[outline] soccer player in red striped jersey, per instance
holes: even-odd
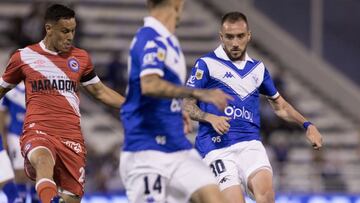
[[[103,84],[95,73],[89,54],[84,50],[72,46],[76,27],[75,12],[71,9],[58,3],[47,8],[45,16],[45,24],[46,36],[41,42],[18,50],[12,55],[4,73],[0,80],[0,98],[18,83],[24,81],[26,89],[26,106],[27,110],[24,123],[23,134],[20,141],[22,153],[25,159],[25,171],[30,178],[36,181],[36,190],[43,203],[56,202],[51,199],[58,199],[58,194],[68,203],[79,203],[84,192],[85,164],[86,149],[80,127],[79,94],[80,85],[84,87],[90,94],[100,101],[115,108],[120,108],[124,100],[123,97]]]

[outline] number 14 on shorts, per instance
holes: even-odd
[[[165,178],[161,176],[158,174],[148,174],[143,177],[143,180],[144,188],[143,192],[145,200],[146,203],[161,202],[163,202],[165,199]]]

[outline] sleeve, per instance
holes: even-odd
[[[276,99],[279,95],[279,94],[270,75],[270,74],[266,68],[265,68],[263,81],[259,88],[260,93],[267,96],[268,97],[272,99]]]
[[[188,80],[187,81],[186,86],[196,88],[205,88],[207,84],[210,77],[208,69],[206,64],[203,60],[199,59],[198,59],[195,64],[195,65],[192,69],[191,74]]]
[[[22,63],[19,50],[18,52],[17,50],[11,57],[5,70],[5,71],[0,79],[0,86],[2,86],[4,88],[12,88],[14,87],[25,78],[21,68]]]
[[[100,82],[100,80],[96,73],[94,69],[93,64],[90,57],[88,53],[86,53],[87,55],[87,64],[85,68],[84,72],[80,80],[81,84],[84,86],[90,85],[93,84]]]
[[[146,44],[140,55],[141,70],[140,71],[140,77],[151,74],[159,74],[162,78],[164,74],[165,62],[167,51],[166,46],[161,42],[157,40],[151,40],[146,43]]]

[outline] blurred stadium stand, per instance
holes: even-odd
[[[295,126],[285,124],[275,118],[265,101],[262,110],[264,139],[274,170],[276,191],[290,196],[278,197],[277,202],[326,202],[325,200],[311,201],[308,196],[295,196],[290,194],[322,194],[328,192],[333,193],[360,194],[360,134],[359,130],[360,112],[360,94],[359,87],[333,67],[340,65],[329,58],[335,58],[331,54],[325,38],[323,51],[325,59],[313,54],[310,50],[309,24],[310,20],[309,13],[310,0],[289,2],[284,0],[269,1],[209,0],[186,0],[182,23],[177,32],[187,59],[187,65],[190,70],[196,58],[216,48],[218,44],[219,17],[225,12],[235,10],[243,11],[248,17],[253,34],[253,42],[249,50],[252,57],[263,60],[276,80],[283,95],[298,109],[320,128],[325,140],[324,149],[319,152],[314,152],[305,140],[304,131]],[[77,41],[78,46],[90,52],[97,71],[100,77],[104,77],[107,72],[106,67],[110,62],[114,52],[122,52],[121,59],[126,64],[128,48],[131,40],[138,27],[142,25],[142,18],[147,15],[145,0],[80,0],[69,1],[76,11],[80,26],[78,31],[79,37]],[[86,191],[92,194],[98,192],[118,192],[122,190],[117,168],[120,145],[122,144],[122,128],[117,119],[116,113],[96,103],[82,94],[82,126],[89,150]],[[28,16],[35,2],[24,0],[0,0],[0,62],[2,69],[6,64],[10,52],[19,47],[19,41],[14,41],[15,19],[19,18],[26,22],[25,16]],[[333,25],[336,34],[340,29],[332,24],[332,20],[326,20],[325,34]],[[330,202],[360,202],[353,197],[350,201],[339,201],[326,199]],[[353,43],[349,48],[353,53],[359,53]],[[347,66],[357,66],[356,61],[350,63],[346,57]],[[327,11],[329,5],[325,4],[325,17],[329,15]],[[286,12],[281,12],[283,8],[279,4],[286,6]],[[287,18],[295,12],[295,19]],[[350,3],[359,4],[354,0],[346,0]],[[87,199],[83,202],[94,202],[96,201]],[[119,198],[112,202],[123,202]],[[95,202],[106,202],[104,199]],[[348,36],[342,35],[345,40]],[[356,60],[356,56],[351,57]]]

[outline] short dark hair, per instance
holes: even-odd
[[[56,22],[60,20],[61,19],[66,19],[75,18],[75,11],[66,6],[59,4],[53,4],[47,8],[45,15],[45,22],[50,22],[48,21]]]
[[[234,11],[235,12],[231,12],[227,13],[222,17],[221,24],[222,25],[226,22],[234,23],[238,21],[246,21],[244,22],[248,25],[247,17],[245,16],[246,15],[240,12]]]
[[[164,4],[169,2],[169,0],[147,0],[147,4],[150,9],[157,7],[161,5],[165,5]]]

